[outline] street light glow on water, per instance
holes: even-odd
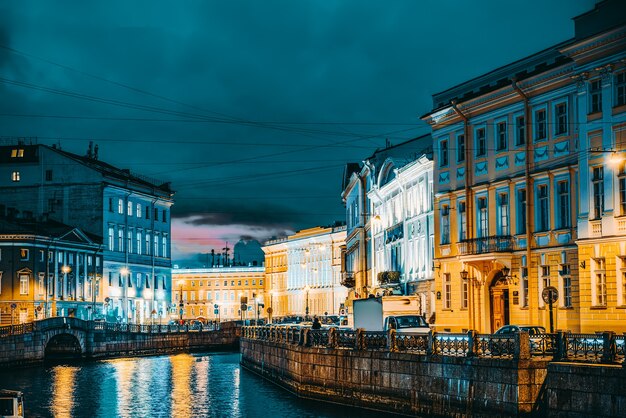
[[[384,417],[382,413],[377,413],[315,401],[302,400],[239,366],[239,353],[212,353],[208,354],[181,354],[168,356],[118,359],[72,365],[60,365],[48,367],[35,367],[0,371],[0,388],[24,391],[26,417],[33,417],[272,417]]]

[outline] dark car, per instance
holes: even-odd
[[[498,329],[495,333],[497,335],[506,335],[513,334],[517,333],[521,331],[528,332],[529,336],[544,334],[546,333],[546,329],[542,326],[526,325],[505,325]]]

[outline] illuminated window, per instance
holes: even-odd
[[[124,208],[123,199],[118,199],[118,214],[123,214],[124,210]]]
[[[468,279],[466,278],[462,279],[461,296],[461,308],[463,309],[467,309],[468,307]]]
[[[133,212],[133,203],[130,201],[128,201],[127,204],[127,210],[128,216],[132,216]]]
[[[444,300],[443,301],[444,309],[451,309],[451,274],[449,273],[444,273],[443,284],[444,282],[443,294],[444,292],[443,296]]]
[[[151,238],[149,234],[146,234],[145,239],[145,247],[144,247],[146,256],[147,255],[150,255],[150,252]]]
[[[20,261],[28,261],[29,259],[29,250],[27,249],[20,249]]]
[[[604,195],[603,172],[603,166],[594,167],[592,173],[593,199],[593,219],[601,219],[604,208]]]
[[[137,218],[141,218],[142,212],[142,208],[140,204],[138,202],[136,205],[136,216]]]
[[[11,158],[23,158],[24,156],[24,149],[12,149],[11,154]]]
[[[563,293],[562,304],[563,307],[572,307],[572,299],[571,276],[571,272],[569,264],[562,264],[560,274],[562,278],[562,289]]]
[[[449,216],[449,205],[443,205],[441,211],[441,245],[449,244],[450,242]]]
[[[29,275],[27,274],[21,274],[19,275],[20,285],[20,295],[28,295],[29,291]]]
[[[141,255],[142,253],[142,241],[141,232],[137,232],[136,235],[136,250],[137,254]]]
[[[594,306],[606,306],[607,302],[606,274],[606,263],[605,258],[601,257],[593,259],[594,268],[592,276],[595,291]]]
[[[15,182],[19,182],[20,180],[20,172],[18,171],[13,171],[12,174],[12,181]]]

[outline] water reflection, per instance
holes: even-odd
[[[338,417],[354,416],[379,418],[385,415],[317,402],[300,400],[282,389],[239,367],[239,355],[234,353],[224,354],[183,354],[171,356],[122,359],[82,364],[81,366],[62,366],[31,368],[0,372],[0,387],[20,390],[25,393],[26,416],[33,417],[264,417]]]

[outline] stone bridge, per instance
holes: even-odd
[[[55,317],[39,321],[0,328],[0,368],[42,362],[46,360],[93,359],[129,356],[162,354],[180,352],[237,349],[241,328],[234,323],[222,323],[216,328],[190,329],[184,326],[170,325],[151,325],[117,324],[89,321],[68,317]]]

